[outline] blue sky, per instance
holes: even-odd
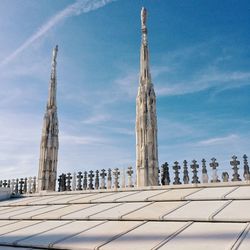
[[[140,10],[143,5],[148,9],[148,23],[151,71],[157,97],[159,155],[159,163],[188,160],[200,160],[204,157],[209,162],[214,155],[220,163],[220,171],[225,170],[230,171],[229,159],[234,154],[241,156],[249,153],[250,145],[250,59],[250,2],[242,0],[203,0],[178,1],[174,0],[94,0],[90,1],[48,0],[39,1],[23,0],[0,0],[0,7],[0,130],[0,156],[1,178],[10,178],[37,174],[42,123],[47,99],[52,48],[58,43],[58,110],[60,134],[60,142],[58,172],[107,168],[135,166],[135,100],[138,84],[140,37]]]

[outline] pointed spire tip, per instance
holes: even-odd
[[[142,27],[145,26],[146,26],[147,12],[146,8],[144,7],[142,7],[141,12],[141,23]]]

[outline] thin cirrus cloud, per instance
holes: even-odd
[[[5,65],[12,61],[13,60],[22,52],[26,49],[36,41],[41,38],[50,30],[58,24],[67,18],[73,16],[75,16],[92,11],[93,11],[106,5],[117,0],[79,0],[74,3],[70,5],[67,6],[67,7],[60,11],[51,18],[39,28],[37,30],[32,36],[27,39],[24,43],[8,56],[0,62],[0,67]]]

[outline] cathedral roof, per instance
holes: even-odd
[[[250,215],[249,211],[250,205],[250,183],[242,182],[176,185],[141,188],[129,188],[131,189],[80,191],[43,193],[23,196],[19,198],[14,198],[0,202],[0,250],[11,249],[18,246],[24,249],[38,248],[67,249],[153,249],[231,249],[249,249],[250,239]]]

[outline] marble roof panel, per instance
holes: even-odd
[[[161,220],[163,216],[181,206],[185,204],[187,202],[183,201],[177,201],[175,202],[155,202],[149,205],[130,213],[122,217],[122,219],[135,220]]]
[[[218,209],[223,208],[224,205],[227,204],[227,201],[192,201],[178,209],[165,216],[164,215],[164,219],[169,220],[196,220],[209,220],[211,215],[213,215]]]
[[[250,186],[242,186],[238,188],[237,189],[226,196],[227,199],[250,199]]]
[[[84,246],[84,249],[94,249],[99,246],[113,239],[119,235],[128,231],[140,225],[143,222],[129,221],[109,221],[105,223],[86,231],[66,240],[54,245],[54,247],[58,248],[69,249],[82,249]]]
[[[161,242],[173,234],[187,223],[185,222],[147,222],[131,231],[114,240],[100,248],[102,250],[111,250],[115,249],[124,250],[147,250],[151,249],[156,246]],[[177,249],[176,247],[172,249]]]
[[[190,200],[206,200],[219,199],[223,199],[225,195],[231,192],[237,188],[239,187],[208,187],[210,188],[205,188],[199,191],[185,197],[185,199]]]
[[[198,222],[194,223],[185,229],[161,247],[158,249],[162,250],[167,249],[189,250],[209,250],[213,249],[220,250],[230,249],[236,241],[244,229],[246,225],[245,223],[210,223]]]
[[[124,191],[126,192],[115,192],[111,195],[106,196],[99,198],[91,200],[94,202],[114,202],[118,199],[122,198],[132,195],[139,192],[131,191],[126,191],[128,192]]]
[[[101,204],[97,204],[85,209],[80,210],[69,214],[61,217],[63,219],[73,219],[71,220],[78,219],[87,219],[92,215],[106,210],[120,205],[120,203],[99,203]]]
[[[196,192],[200,190],[202,190],[202,188],[190,188],[184,189],[185,188],[181,189],[169,189],[169,191],[167,192],[162,193],[152,197],[147,200],[153,201],[178,200],[183,200],[186,196]]]
[[[102,221],[75,221],[73,222],[67,221],[71,223],[68,223],[64,225],[39,234],[34,236],[18,242],[18,245],[32,246],[43,247],[47,247],[52,246],[52,245],[65,239],[66,238],[70,238],[77,234],[94,227],[104,222]]]
[[[91,219],[104,219],[102,220],[109,219],[119,219],[123,216],[138,209],[150,204],[151,203],[145,202],[134,202],[130,203],[123,203],[123,204],[118,206],[101,212],[89,217]]]
[[[168,192],[168,190],[146,190],[138,192],[137,192],[132,195],[127,196],[116,200],[120,202],[139,201],[146,201],[152,197],[156,195],[158,195],[162,193]]]
[[[214,215],[214,220],[233,221],[250,221],[250,200],[233,200],[233,201],[215,216]]]
[[[46,221],[38,223],[37,223],[33,225],[10,232],[0,236],[0,244],[6,244],[6,243],[10,244],[14,244],[20,240],[24,239],[33,235],[35,235],[46,231],[57,227],[62,225],[68,223],[67,221]]]
[[[240,244],[237,244],[235,248],[232,249],[235,250],[249,250],[250,246],[250,227],[248,224],[248,229],[246,231],[245,236],[244,234],[242,238],[239,243]]]
[[[32,218],[37,219],[59,219],[64,216],[68,214],[71,214],[80,210],[82,210],[90,207],[94,205],[92,204],[74,204],[76,205],[71,204],[73,205],[69,205],[63,206],[64,207],[58,209],[54,209],[54,210],[43,213],[38,214],[33,216]],[[55,207],[59,205],[54,205]]]

